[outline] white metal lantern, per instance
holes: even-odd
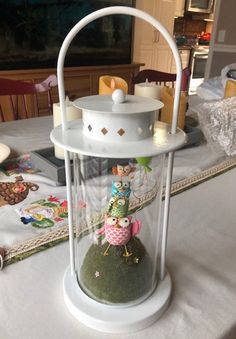
[[[61,48],[58,60],[58,78],[62,125],[52,130],[51,137],[52,142],[64,149],[65,157],[69,223],[70,265],[65,274],[64,281],[64,293],[66,304],[74,316],[88,326],[101,331],[119,333],[141,329],[151,324],[161,315],[168,305],[171,291],[171,281],[165,265],[171,179],[173,164],[173,152],[185,142],[185,133],[176,128],[177,122],[181,82],[181,62],[176,44],[166,29],[155,19],[142,11],[127,7],[110,7],[94,12],[78,22],[66,37]],[[155,121],[155,112],[164,105],[157,100],[129,95],[124,95],[122,91],[116,90],[111,96],[97,95],[78,99],[73,103],[83,111],[82,120],[68,122],[66,118],[63,72],[65,55],[72,40],[83,27],[95,19],[112,14],[125,14],[141,18],[151,24],[163,34],[172,50],[177,65],[177,76],[172,125]],[[73,183],[71,179],[70,161],[70,151],[73,156]],[[167,172],[164,171],[167,157]],[[163,193],[166,198],[162,204]]]

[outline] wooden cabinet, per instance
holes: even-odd
[[[121,77],[127,81],[129,89],[129,93],[133,93],[133,88],[132,79],[139,71],[142,64],[138,63],[131,63],[133,64],[115,65],[93,66],[66,68],[64,70],[65,91],[70,100],[73,100],[79,97],[98,94],[98,89],[99,77],[102,75],[112,75]],[[0,71],[0,77],[5,78],[22,80],[26,81],[30,81],[34,83],[39,83],[52,74],[56,74],[56,69],[35,69],[31,70]],[[32,108],[31,117],[42,116],[48,114],[47,103],[47,96],[43,93],[38,96],[39,112],[37,112],[37,109],[29,98],[27,98],[28,103]],[[10,116],[9,102],[6,97],[0,97],[0,104],[5,113],[9,110],[9,116],[7,113],[7,120],[12,120],[12,116]],[[52,94],[53,102],[59,102],[57,86],[52,89]]]
[[[176,0],[175,3],[175,17],[180,17],[184,16],[185,6],[185,0]]]
[[[145,69],[149,68],[154,69],[165,72],[170,72],[172,53],[167,43],[163,37],[153,26],[141,19],[135,18],[134,40],[133,57],[134,62],[140,62],[145,64]],[[171,34],[173,32],[175,4],[175,0],[136,0],[136,8],[140,9],[152,15],[164,25],[168,30]]]

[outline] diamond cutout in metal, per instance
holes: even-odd
[[[88,129],[90,133],[92,129],[91,125],[88,125]]]
[[[108,131],[106,128],[102,128],[101,132],[105,135],[106,133],[107,135]]]
[[[144,130],[140,127],[138,127],[137,130],[138,134],[141,135],[143,131]]]
[[[121,128],[122,129],[119,129],[117,133],[121,136],[126,132]]]

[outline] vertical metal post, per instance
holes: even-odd
[[[73,211],[72,190],[72,182],[71,178],[70,159],[70,152],[66,150],[64,150],[65,162],[66,182],[67,199],[68,205],[68,218],[69,236],[70,256],[70,264],[71,274],[74,275],[75,273],[75,249],[74,240],[73,219]]]
[[[169,218],[169,214],[170,196],[171,190],[172,172],[173,168],[174,152],[169,152],[168,157],[168,161],[166,179],[165,198],[164,205],[163,226],[162,238],[161,247],[161,253],[160,274],[160,279],[163,280],[165,276],[165,268],[166,254],[167,240],[168,226]]]

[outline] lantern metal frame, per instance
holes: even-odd
[[[57,69],[59,96],[61,108],[61,117],[62,125],[52,131],[50,136],[53,143],[64,149],[68,207],[69,241],[70,251],[70,265],[66,271],[64,279],[64,295],[67,306],[73,315],[86,325],[95,329],[106,332],[120,333],[129,331],[138,330],[148,326],[159,318],[168,306],[171,292],[171,281],[170,276],[165,267],[169,213],[170,198],[174,153],[185,141],[185,133],[177,128],[177,124],[180,96],[181,89],[182,71],[181,61],[176,43],[168,31],[160,22],[150,15],[140,10],[134,8],[119,6],[114,6],[96,11],[88,15],[79,21],[71,30],[66,37],[60,49],[58,60]],[[75,125],[68,122],[66,116],[64,77],[63,73],[65,57],[71,42],[81,29],[96,19],[112,14],[121,14],[128,15],[139,18],[150,24],[162,34],[172,51],[175,61],[177,70],[175,96],[174,100],[172,122],[170,127],[162,123],[158,123],[156,128],[164,128],[165,133],[169,135],[172,142],[164,147],[154,147],[151,155],[168,154],[168,158],[165,188],[165,198],[164,205],[161,247],[160,274],[160,281],[156,289],[151,296],[139,304],[122,309],[107,305],[102,304],[88,297],[79,287],[76,274],[75,261],[75,242],[73,222],[72,197],[72,182],[70,164],[70,152],[88,155],[93,155],[80,150],[79,133],[75,134],[77,127],[82,134],[81,121]]]

